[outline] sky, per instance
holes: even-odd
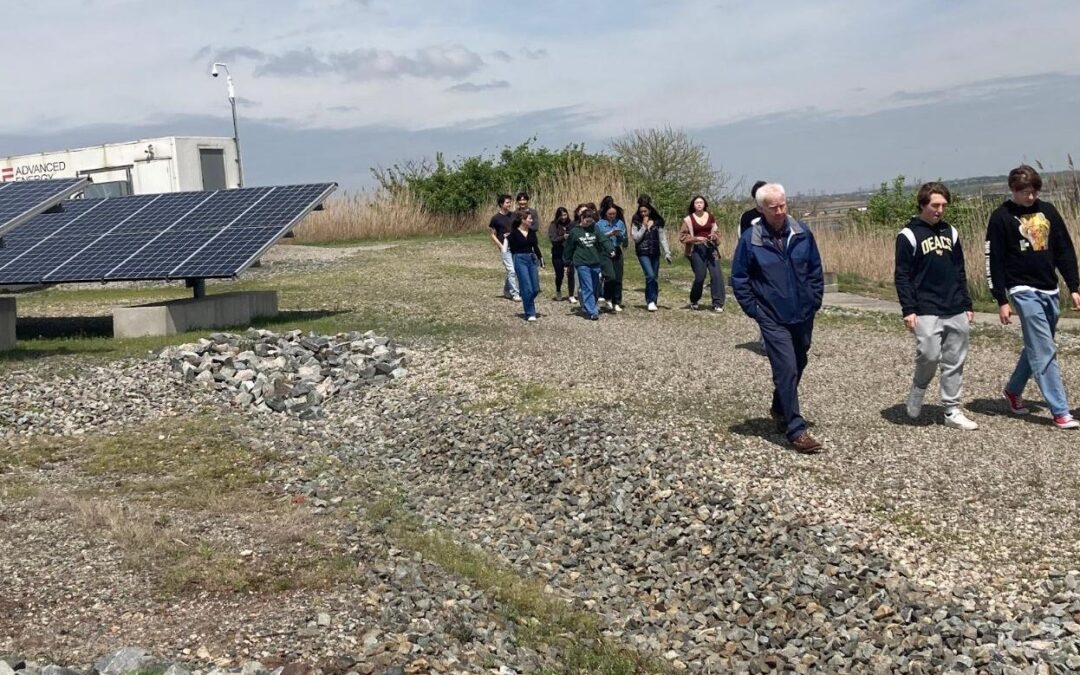
[[[1003,174],[1021,161],[1038,161],[1048,168],[1064,168],[1070,152],[1080,148],[1076,119],[1080,95],[1080,55],[1073,34],[1080,23],[1080,3],[1075,0],[892,0],[774,0],[769,3],[693,0],[444,0],[184,0],[40,0],[0,3],[9,66],[0,70],[0,156],[173,135],[232,135],[224,77],[209,77],[212,62],[227,62],[235,83],[248,184],[335,180],[348,189],[372,186],[371,167],[445,154],[448,158],[495,151],[533,137],[550,148],[580,141],[596,152],[632,129],[668,126],[685,131],[707,149],[715,166],[738,183],[767,177],[797,192],[830,192],[872,187],[897,175],[927,179]]]

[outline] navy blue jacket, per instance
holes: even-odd
[[[783,232],[786,243],[782,251],[775,243],[763,216],[741,235],[733,258],[730,279],[735,298],[747,316],[756,320],[766,318],[780,324],[789,325],[801,323],[812,318],[822,305],[824,286],[823,267],[815,239],[806,225],[789,216]]]

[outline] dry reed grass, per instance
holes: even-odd
[[[495,210],[493,195],[491,208],[473,213],[452,216],[429,213],[414,196],[406,194],[392,196],[383,190],[372,193],[359,192],[347,193],[328,201],[324,210],[312,213],[295,231],[296,237],[292,241],[302,244],[425,236],[443,236],[485,231],[490,217]],[[532,204],[542,216],[541,231],[544,232],[558,205],[571,210],[579,203],[590,202],[598,203],[605,195],[612,195],[618,203],[628,209],[636,203],[636,196],[630,193],[620,172],[611,167],[580,165],[543,179],[534,190]]]

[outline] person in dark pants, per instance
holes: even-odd
[[[823,266],[815,239],[807,226],[788,215],[784,188],[772,182],[759,189],[756,198],[762,216],[740,238],[732,264],[731,279],[734,295],[744,313],[759,324],[771,366],[774,389],[770,413],[795,450],[801,453],[813,454],[822,451],[822,445],[806,431],[806,423],[800,412],[798,386],[807,363],[812,337],[814,318],[822,303],[824,288]]]
[[[568,298],[572,304],[576,303],[575,294],[575,273],[572,265],[565,264],[562,257],[564,243],[574,225],[566,208],[561,206],[556,209],[554,218],[548,228],[548,237],[551,243],[551,258],[555,274],[555,301],[561,301],[563,298],[561,294],[564,276],[567,282]]]
[[[596,228],[614,243],[614,254],[611,258],[611,274],[605,272],[604,277],[603,297],[607,300],[612,311],[618,313],[623,311],[622,302],[624,266],[624,258],[623,251],[627,241],[627,228],[620,215],[621,209],[612,203],[601,215],[604,218],[597,222]]]
[[[739,231],[740,235],[750,228],[754,220],[762,215],[755,205],[743,213],[740,218]],[[756,199],[756,192],[768,182],[759,180],[754,183],[750,192],[752,199]]]
[[[723,276],[719,265],[718,232],[716,221],[708,209],[708,204],[705,198],[699,195],[693,198],[688,208],[688,215],[684,219],[679,238],[680,242],[684,244],[684,253],[689,260],[694,273],[694,279],[690,293],[690,308],[697,311],[703,291],[705,276],[709,275],[712,309],[716,312],[723,312],[725,293]]]

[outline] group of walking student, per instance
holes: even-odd
[[[988,285],[998,305],[1000,323],[1010,324],[1014,310],[1021,322],[1023,344],[1016,366],[1001,392],[1011,414],[1028,414],[1023,395],[1029,380],[1034,378],[1059,429],[1080,428],[1071,414],[1057,360],[1055,337],[1060,311],[1058,273],[1070,292],[1072,308],[1080,311],[1080,279],[1075,251],[1065,222],[1052,204],[1038,199],[1043,183],[1036,169],[1024,164],[1008,173],[1009,198],[992,213],[986,231],[985,262]],[[789,214],[783,185],[758,181],[751,190],[756,205],[741,216],[739,240],[731,264],[731,289],[742,311],[757,323],[774,382],[769,414],[796,452],[811,454],[822,451],[822,444],[809,434],[799,406],[798,387],[808,362],[815,317],[822,305],[824,288],[822,260],[812,231]],[[966,431],[979,428],[960,408],[963,369],[968,351],[970,326],[974,316],[959,232],[942,218],[953,196],[942,182],[923,183],[916,195],[917,212],[896,237],[894,280],[905,326],[915,337],[914,373],[904,408],[908,417],[919,418],[926,392],[937,371],[945,425]],[[608,196],[597,207],[590,203],[579,205],[572,214],[560,206],[548,230],[556,279],[555,300],[561,300],[564,280],[571,304],[579,304],[586,317],[596,321],[605,301],[612,312],[622,312],[623,252],[632,237],[646,281],[645,298],[649,312],[657,309],[660,257],[671,261],[663,220],[647,195],[640,196],[628,236],[622,209]],[[544,263],[536,235],[538,219],[526,193],[520,193],[515,212],[509,195],[499,195],[499,211],[491,220],[492,240],[500,249],[505,270],[504,294],[523,303],[526,320],[536,321],[535,299],[540,292],[537,269]],[[697,310],[709,275],[712,309],[724,311],[724,284],[719,265],[717,226],[704,197],[693,197],[678,236],[695,274],[689,302]]]
[[[602,308],[618,314],[623,312],[624,253],[633,239],[635,253],[644,274],[646,309],[651,312],[658,311],[660,264],[661,256],[670,264],[673,256],[665,233],[665,221],[646,194],[639,196],[628,232],[623,209],[609,196],[604,197],[598,206],[592,202],[579,204],[572,214],[564,207],[558,207],[547,231],[555,277],[555,301],[562,301],[564,280],[567,288],[566,301],[579,306],[587,318],[598,321]],[[537,235],[539,219],[536,209],[529,206],[530,196],[522,191],[516,198],[517,208],[512,210],[514,202],[509,194],[498,195],[498,209],[489,222],[491,240],[499,250],[504,270],[503,296],[522,303],[526,320],[532,322],[538,319],[535,302],[540,292],[538,270],[545,266]],[[690,308],[699,309],[706,276],[709,277],[712,310],[723,312],[725,298],[724,281],[720,267],[718,226],[704,197],[696,196],[691,200],[678,237],[695,273],[690,293]]]

